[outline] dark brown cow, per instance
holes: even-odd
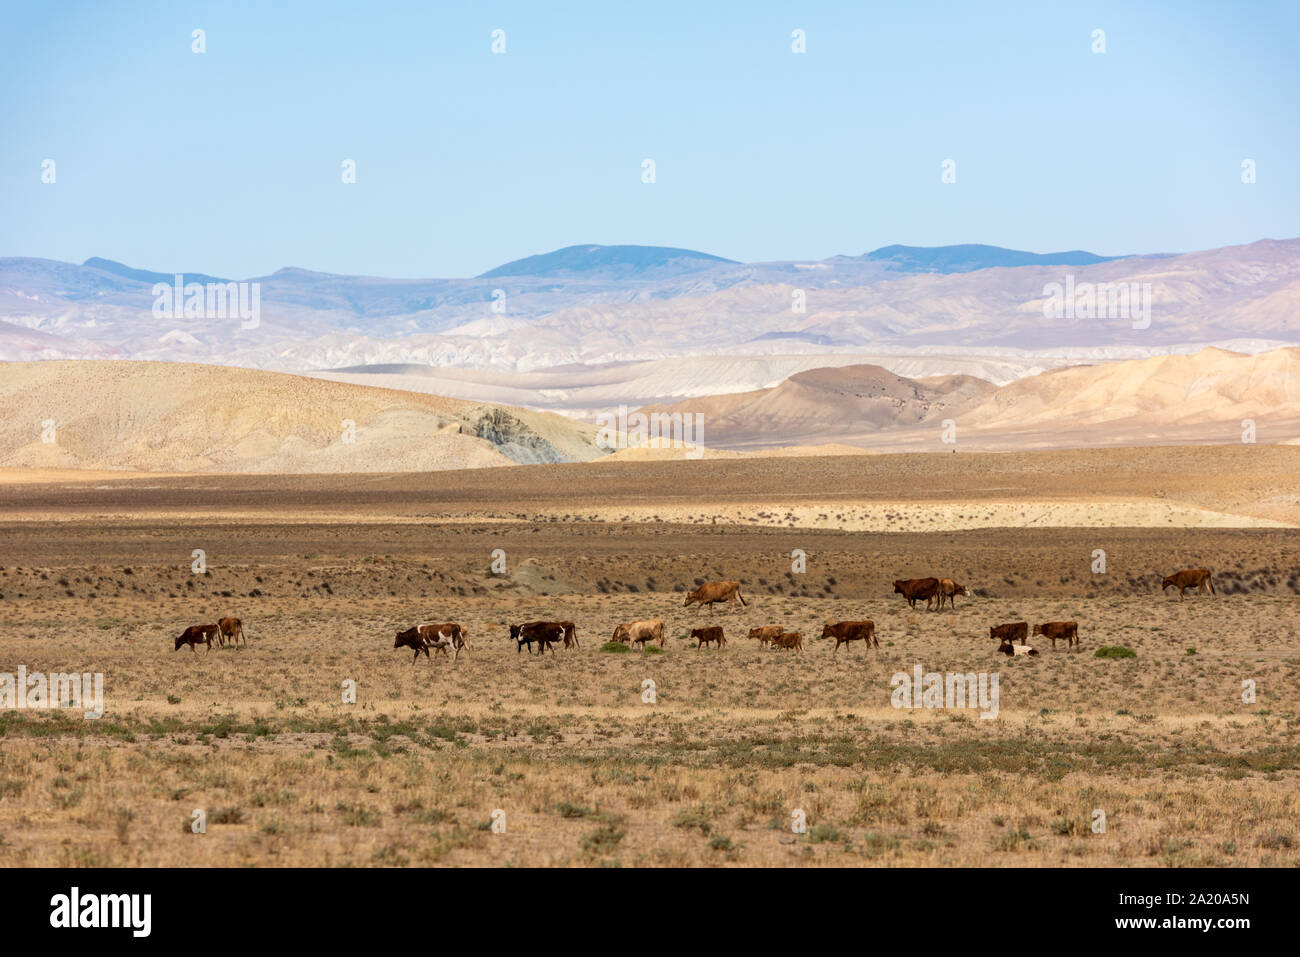
[[[239,618],[231,617],[224,617],[219,619],[218,626],[221,636],[221,643],[224,645],[226,639],[229,639],[233,645],[237,638],[242,640],[244,645],[248,644],[242,626],[242,622]]]
[[[922,579],[898,580],[894,581],[894,593],[902,594],[908,602],[909,606],[914,608],[917,600],[924,599],[928,609],[938,592],[939,588],[939,579],[931,577]]]
[[[1028,622],[1014,622],[990,627],[990,638],[998,639],[1004,643],[1009,643],[1019,640],[1022,645],[1027,644],[1029,629]]]
[[[517,653],[521,650],[524,644],[528,645],[532,654],[532,645],[535,640],[538,644],[538,655],[542,654],[551,644],[563,641],[565,630],[563,624],[558,622],[538,621],[532,621],[517,625],[510,625],[510,632],[511,638],[517,641]],[[555,649],[551,648],[553,654]]]
[[[414,649],[413,667],[422,651],[429,659],[429,646],[420,630],[420,626],[413,627],[396,633],[394,648],[408,647]]]
[[[788,649],[792,649],[797,652],[803,651],[801,633],[797,632],[783,632],[782,634],[772,639],[772,647],[778,647]]]
[[[1185,590],[1190,587],[1195,587],[1198,594],[1207,591],[1211,594],[1215,594],[1210,570],[1205,568],[1196,568],[1179,571],[1173,575],[1162,577],[1162,591],[1166,591],[1171,586],[1179,588],[1180,600],[1184,598]]]
[[[1077,628],[1077,621],[1055,621],[1033,625],[1032,636],[1042,636],[1052,641],[1053,649],[1058,638],[1067,640],[1067,648],[1071,649],[1078,643]]]
[[[716,643],[719,649],[725,647],[726,641],[722,626],[707,626],[709,627],[693,628],[689,635],[697,641],[697,650],[710,642]]]
[[[750,628],[747,638],[756,639],[760,642],[760,646],[766,646],[776,637],[783,633],[783,628],[777,625]]]
[[[828,623],[823,628],[822,638],[834,637],[836,642],[833,652],[837,651],[839,646],[855,640],[863,640],[866,647],[879,647],[879,642],[875,635],[874,620],[859,620]]]
[[[943,578],[939,580],[938,598],[939,600],[938,607],[941,611],[946,600],[955,611],[955,596],[959,594],[968,597],[972,594],[967,586],[957,583],[953,579]]]
[[[712,610],[713,604],[721,602],[727,602],[733,607],[738,598],[742,606],[748,606],[739,592],[740,583],[733,581],[723,582],[706,582],[695,590],[687,593],[684,603],[684,607],[688,607],[693,604],[706,605]]]
[[[214,624],[188,626],[176,639],[174,650],[178,650],[183,644],[187,644],[191,647],[191,651],[196,653],[196,644],[205,643],[209,652],[211,650],[212,642],[220,640],[220,630],[218,625]]]

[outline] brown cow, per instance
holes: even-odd
[[[797,652],[802,652],[802,637],[800,632],[783,632],[782,634],[772,639],[772,647],[779,647],[787,649],[792,649]]]
[[[220,630],[218,625],[213,624],[193,625],[188,627],[176,638],[174,650],[178,650],[184,644],[189,644],[191,651],[196,653],[196,644],[205,643],[209,652],[211,650],[212,642],[220,640]]]
[[[933,600],[938,593],[939,585],[939,579],[931,577],[922,579],[899,580],[894,581],[894,593],[902,594],[908,602],[909,606],[914,608],[917,600],[924,599],[929,609]]]
[[[532,654],[532,645],[535,640],[539,645],[538,654],[544,653],[545,649],[554,643],[563,641],[565,634],[564,624],[558,622],[532,621],[517,625],[510,625],[510,637],[517,642],[517,654],[524,644],[528,645]],[[553,654],[555,649],[551,648]]]
[[[242,622],[239,618],[231,617],[224,617],[219,619],[218,626],[221,636],[221,644],[224,645],[227,638],[234,644],[238,636],[246,646],[247,642],[242,626]]]
[[[413,667],[422,651],[429,659],[429,645],[421,633],[419,625],[396,633],[394,648],[407,647],[414,649]]]
[[[441,622],[443,623],[424,624],[417,626],[421,636],[425,641],[429,648],[439,651],[446,657],[448,645],[456,651],[454,660],[458,658],[460,650],[469,648],[467,640],[467,632],[460,624],[453,622]]]
[[[753,639],[758,639],[761,646],[766,646],[776,637],[783,633],[783,626],[775,625],[766,626],[751,628],[748,634],[748,638]]]
[[[709,626],[700,628],[693,628],[690,633],[690,637],[697,640],[697,650],[710,642],[715,642],[719,649],[727,645],[722,626]]]
[[[825,624],[821,638],[835,637],[837,641],[832,653],[836,652],[841,644],[847,644],[854,640],[864,640],[865,647],[880,646],[875,634],[874,620],[859,620],[857,621],[846,621]]]
[[[630,639],[630,635],[627,624],[618,624],[614,630],[611,640],[613,642],[617,642],[627,645]]]
[[[955,611],[955,595],[960,594],[967,597],[971,595],[970,589],[966,586],[947,578],[941,578],[939,582],[938,596],[939,602],[938,607],[941,611],[946,600]]]
[[[1072,649],[1078,643],[1077,628],[1077,621],[1056,621],[1033,625],[1032,636],[1042,636],[1052,641],[1053,649],[1058,638],[1067,640],[1067,649]]]
[[[664,647],[665,642],[664,623],[662,619],[657,618],[632,622],[624,626],[633,646],[640,644],[644,650],[647,642],[653,641],[657,642],[660,648]]]
[[[684,607],[688,607],[694,603],[698,603],[702,607],[706,605],[712,610],[713,603],[726,602],[734,608],[735,601],[739,599],[742,606],[748,606],[739,592],[740,583],[733,581],[723,582],[706,582],[695,590],[687,593],[684,602]]]
[[[1166,591],[1171,586],[1178,587],[1180,591],[1180,600],[1183,600],[1185,590],[1189,587],[1195,587],[1198,594],[1207,591],[1216,595],[1211,578],[1211,570],[1204,568],[1194,568],[1178,571],[1174,575],[1162,577],[1162,591]]]
[[[1027,622],[1014,622],[990,627],[990,638],[998,639],[1004,643],[1011,643],[1018,639],[1022,645],[1027,644],[1029,627]]]

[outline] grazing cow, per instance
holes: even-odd
[[[176,639],[174,650],[178,650],[184,644],[189,644],[192,652],[196,652],[197,643],[205,643],[209,652],[211,650],[212,642],[220,640],[220,627],[214,624],[188,626]]]
[[[524,644],[528,644],[531,654],[534,640],[538,643],[538,655],[542,654],[550,645],[556,642],[562,642],[565,632],[563,624],[557,622],[537,621],[532,621],[517,625],[510,625],[510,637],[517,642],[517,653],[521,650]],[[551,648],[553,654],[555,649]]]
[[[1056,621],[1033,625],[1032,636],[1042,636],[1052,641],[1053,649],[1058,638],[1067,640],[1067,649],[1072,649],[1078,643],[1077,628],[1077,621]]]
[[[792,649],[797,652],[802,652],[802,637],[800,632],[783,632],[782,634],[772,639],[772,647],[779,647],[787,649]]]
[[[219,619],[218,626],[221,637],[221,644],[224,645],[227,638],[234,644],[237,638],[242,640],[246,646],[247,642],[242,626],[242,622],[239,618],[231,617],[224,617]]]
[[[633,646],[640,644],[644,650],[647,642],[656,641],[661,649],[665,643],[664,623],[662,619],[657,618],[632,622],[624,626]]]
[[[960,594],[967,597],[971,595],[970,589],[966,586],[947,578],[941,578],[939,582],[938,596],[939,602],[938,607],[941,611],[946,600],[955,611],[955,595]]]
[[[630,639],[630,635],[627,624],[619,624],[615,629],[610,641],[621,643],[627,645]]]
[[[408,647],[414,649],[413,667],[422,651],[429,659],[429,644],[421,632],[420,625],[396,633],[394,648]]]
[[[697,641],[697,650],[710,642],[715,642],[719,649],[725,647],[726,641],[722,626],[709,626],[700,628],[693,628],[689,635]]]
[[[922,579],[898,580],[894,581],[894,593],[902,594],[908,602],[909,606],[914,608],[918,600],[924,599],[928,609],[938,592],[939,588],[939,579],[931,577]]]
[[[742,606],[748,606],[739,592],[740,583],[734,581],[706,582],[695,590],[687,593],[684,603],[684,607],[688,607],[693,604],[706,605],[712,610],[713,604],[721,602],[728,602],[734,609],[734,603],[738,598]]]
[[[1022,645],[1027,644],[1029,629],[1028,622],[1015,622],[990,627],[990,637],[1006,643],[1010,643],[1019,640]]]
[[[766,646],[776,637],[783,633],[783,628],[779,625],[766,626],[751,628],[748,634],[748,638],[753,639],[758,639],[761,646]]]
[[[1002,653],[1008,656],[1036,656],[1040,653],[1035,649],[1027,645],[1016,646],[1010,642],[1004,640],[999,644],[998,652]]]
[[[1173,575],[1162,577],[1162,591],[1166,591],[1171,586],[1178,587],[1180,591],[1180,600],[1183,600],[1185,591],[1188,587],[1195,587],[1198,594],[1207,591],[1211,594],[1216,594],[1211,579],[1211,570],[1204,568],[1196,568],[1179,571]]]
[[[866,647],[880,646],[875,634],[874,620],[859,620],[825,624],[821,638],[835,637],[836,642],[833,652],[837,651],[839,646],[855,640],[863,640]]]

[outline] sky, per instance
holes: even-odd
[[[987,243],[1041,252],[1083,248],[1102,255],[1181,251],[1300,236],[1300,8],[1295,2],[754,3],[595,3],[77,2],[0,2],[0,254],[76,261],[99,255],[140,268],[252,278],[289,266],[337,273],[419,277],[472,276],[514,259],[580,243],[677,245],[744,261],[816,259],[893,244]],[[1254,160],[1256,182],[1242,183],[1242,161]],[[792,51],[794,30],[803,30],[807,52]],[[355,183],[342,182],[345,160],[355,162]],[[504,31],[505,53],[492,52],[495,30]],[[205,53],[193,52],[195,29],[204,30]],[[654,161],[654,183],[643,182],[643,161]],[[954,162],[955,182],[943,182],[945,160]],[[1105,53],[1094,52],[1096,30],[1104,30]]]

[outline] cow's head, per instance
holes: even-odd
[[[1043,624],[1035,624],[1032,628],[1032,636],[1039,636],[1044,634],[1043,628]]]
[[[904,584],[902,580],[897,580],[893,582],[894,588],[894,593],[898,593],[900,594],[904,593],[902,586]]]
[[[1173,576],[1164,576],[1162,582],[1162,590],[1165,590],[1169,587],[1176,584]]]
[[[684,607],[688,606],[699,599],[699,592],[688,592],[685,597],[684,603]]]
[[[520,625],[509,625],[510,633],[510,639],[518,641],[522,626]]]
[[[175,646],[174,650],[179,650],[186,642],[186,638],[188,633],[188,629],[175,639]]]

